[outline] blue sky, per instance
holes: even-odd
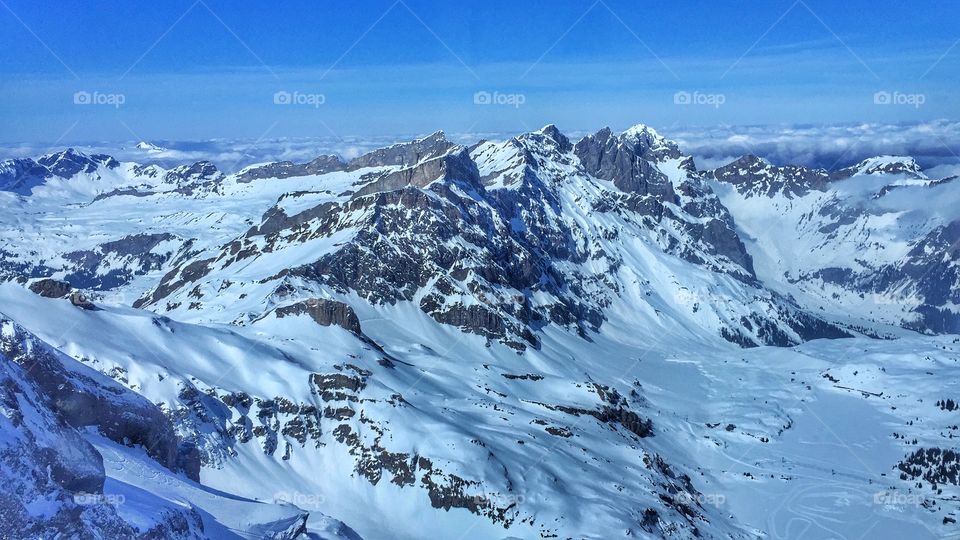
[[[620,128],[642,121],[667,131],[683,126],[873,122],[911,122],[957,118],[960,105],[955,88],[960,72],[960,2],[845,1],[808,0],[636,2],[609,0],[457,3],[412,0],[283,2],[195,0],[157,2],[0,0],[0,104],[1,140],[50,142],[416,134],[441,129],[451,132],[522,132],[553,122],[568,132],[608,126]],[[103,104],[75,104],[76,92],[85,92]],[[487,92],[494,104],[475,103],[477,92]],[[278,91],[301,103],[274,103]]]

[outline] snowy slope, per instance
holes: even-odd
[[[759,277],[772,287],[801,299],[803,304],[838,318],[852,317],[869,323],[898,325],[926,332],[960,332],[957,306],[960,301],[960,273],[956,261],[960,239],[960,192],[954,178],[928,180],[913,159],[886,156],[867,160],[857,166],[833,172],[808,170],[801,167],[775,167],[748,156],[708,174],[725,204],[731,211],[754,259]]]
[[[295,538],[304,531],[308,514],[295,506],[245,500],[198,485],[195,480],[200,465],[196,455],[174,435],[171,423],[155,406],[113,380],[56,351],[4,316],[2,320],[2,355],[3,413],[0,417],[0,452],[4,517],[9,530],[2,537],[51,536],[119,538]]]
[[[644,125],[620,133],[605,129],[574,143],[553,126],[504,141],[487,141],[468,148],[448,142],[441,132],[349,160],[325,155],[306,163],[266,163],[225,176],[207,161],[166,169],[71,153],[3,164],[10,212],[0,216],[0,276],[0,311],[59,350],[151,401],[164,414],[181,440],[198,450],[200,484],[181,478],[157,481],[142,451],[84,432],[107,466],[104,490],[133,500],[119,515],[132,522],[146,508],[195,508],[208,532],[254,538],[258,527],[294,531],[303,508],[312,537],[438,538],[791,538],[830,537],[936,538],[952,533],[959,493],[953,449],[957,338],[916,334],[953,331],[948,315],[957,295],[955,234],[957,183],[926,178],[911,159],[883,157],[841,171],[813,171],[746,158],[703,174],[678,146]],[[80,309],[68,299],[73,289],[87,294],[100,310]],[[886,304],[871,299],[905,290],[913,302]]]
[[[744,345],[797,343],[812,337],[847,335],[844,331],[826,324],[759,285],[731,217],[675,146],[668,157],[649,156],[645,140],[631,130],[616,137],[623,154],[643,165],[642,172],[656,177],[660,187],[652,191],[643,177],[623,184],[589,175],[577,153],[590,154],[589,143],[574,147],[554,126],[501,143],[482,143],[469,154],[437,137],[427,159],[402,169],[366,168],[360,177],[337,172],[320,176],[318,184],[331,187],[321,192],[283,196],[252,228],[215,251],[208,251],[182,261],[139,303],[183,320],[242,324],[264,317],[274,308],[317,296],[351,303],[351,292],[372,303],[413,302],[439,322],[521,349],[539,345],[534,329],[545,324],[558,324],[586,336],[604,325],[604,310],[631,289],[638,316],[666,319],[664,323],[712,333]],[[616,168],[597,173],[616,176]],[[643,284],[656,279],[657,288]],[[400,144],[392,152],[407,152]]]
[[[685,504],[704,517],[691,520],[707,537],[739,536],[755,530],[792,538],[831,533],[849,535],[866,522],[878,522],[888,537],[936,538],[952,529],[940,522],[956,513],[957,486],[945,482],[932,492],[928,481],[902,480],[895,467],[919,448],[951,448],[951,414],[933,403],[956,394],[958,346],[955,338],[903,338],[894,343],[872,340],[818,341],[793,349],[744,349],[689,338],[650,343],[625,326],[590,344],[558,331],[545,340],[543,350],[518,357],[504,347],[485,351],[478,339],[447,336],[421,315],[426,334],[400,315],[362,319],[366,332],[383,342],[407,344],[386,348],[395,365],[386,368],[359,342],[351,348],[347,331],[303,321],[241,336],[199,326],[177,324],[153,325],[150,313],[108,308],[92,320],[65,301],[43,299],[7,286],[1,295],[9,310],[41,334],[60,335],[52,319],[78,326],[59,340],[61,348],[166,404],[187,435],[202,415],[225,409],[222,430],[220,461],[210,460],[201,472],[201,482],[245,497],[285,501],[347,521],[364,537],[418,538],[425,534],[455,538],[470,528],[473,537],[538,537],[541,533],[610,538],[630,530],[639,535],[689,531],[687,521],[663,508]],[[652,421],[653,437],[637,438],[624,425],[571,411],[601,409],[605,402],[594,383],[623,395],[631,410]],[[430,477],[441,483],[455,476],[468,482],[462,495],[423,487],[424,459],[430,460]],[[297,432],[305,404],[332,408],[333,418],[321,412],[317,432]],[[394,459],[417,456],[418,470],[410,481]],[[311,394],[310,374],[321,374],[331,398]],[[300,403],[297,408],[264,413],[265,399]],[[194,395],[177,390],[193,386],[214,399],[200,408]],[[644,529],[645,508],[656,509],[658,526]],[[111,340],[83,339],[92,330],[109,328]],[[326,365],[322,358],[347,358],[354,367]],[[484,510],[497,508],[511,524],[510,529]],[[234,405],[240,391],[249,394],[250,408]],[[482,509],[479,516],[457,506],[471,502]],[[686,485],[679,475],[689,475],[691,491],[671,492]],[[228,352],[250,339],[243,356]],[[213,454],[219,447],[208,441],[203,451]],[[202,358],[211,366],[190,369]],[[377,508],[377,519],[371,520],[367,508]],[[185,416],[187,405],[202,414]],[[250,438],[240,428],[248,421]],[[182,355],[195,350],[196,360]]]

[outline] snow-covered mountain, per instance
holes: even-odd
[[[135,149],[139,150],[143,150],[149,154],[156,154],[165,152],[169,151],[167,149],[161,146],[145,141],[141,141],[135,145]]]
[[[171,428],[166,438],[195,457],[200,485],[140,439],[100,433],[36,428],[52,440],[81,437],[91,445],[82,463],[119,464],[113,482],[145,489],[148,468],[165,467],[164,496],[201,509],[183,534],[217,537],[300,534],[324,538],[411,538],[725,538],[845,536],[876,522],[889,537],[935,537],[953,532],[959,487],[947,400],[956,398],[957,342],[957,329],[958,183],[927,178],[912,159],[883,157],[838,172],[776,166],[750,155],[713,171],[700,171],[680,146],[640,124],[619,134],[606,128],[573,143],[553,125],[504,141],[484,141],[468,147],[448,142],[442,132],[346,160],[324,155],[305,163],[263,163],[226,176],[208,161],[166,169],[73,152],[0,163],[0,197],[8,210],[0,219],[0,310],[19,333],[35,335],[66,370],[76,364],[142,401]],[[115,505],[120,519],[144,537],[151,528],[130,506]],[[56,398],[42,403],[47,426],[65,414]],[[13,381],[25,381],[17,355],[4,353]],[[246,512],[261,518],[232,522]]]
[[[747,156],[704,175],[712,180],[725,206],[730,209],[756,263],[759,276],[767,285],[798,299],[803,305],[836,318],[852,317],[873,323],[893,324],[929,333],[960,333],[960,190],[955,178],[929,179],[912,158],[887,156],[866,160],[855,166],[836,171],[814,170],[801,167],[775,167],[753,156]]]
[[[139,538],[169,538],[188,539],[214,537],[295,539],[306,531],[307,513],[289,504],[273,504],[226,495],[198,484],[201,459],[196,447],[177,436],[174,422],[158,407],[124,385],[57,351],[8,318],[0,319],[0,380],[2,384],[2,453],[4,537]]]

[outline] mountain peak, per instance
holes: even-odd
[[[621,135],[625,137],[632,137],[644,135],[654,138],[664,138],[653,128],[641,122],[630,127],[622,132]]]
[[[444,130],[437,130],[429,135],[415,139],[411,142],[417,143],[418,142],[436,142],[447,141]]]
[[[568,138],[553,124],[548,124],[540,129],[537,133],[546,137],[558,144],[561,150],[565,151],[571,148],[572,146]]]
[[[79,151],[72,147],[65,148],[67,149],[56,152],[45,154],[38,159],[39,162],[47,162],[52,163],[65,158],[69,159],[80,158],[84,158],[87,156],[83,152]]]
[[[548,135],[555,133],[560,133],[559,129],[557,128],[555,124],[550,123],[543,126],[538,132],[540,133]]]
[[[81,173],[93,173],[102,164],[112,168],[119,164],[109,156],[99,154],[90,156],[73,148],[68,148],[60,152],[45,155],[37,160],[39,164],[47,168],[51,173],[62,178],[69,178]]]
[[[166,149],[162,147],[152,143],[144,141],[140,141],[135,145],[135,149],[144,150],[150,153],[154,153],[166,151]]]
[[[709,176],[721,182],[736,186],[739,192],[748,196],[759,195],[774,196],[782,193],[789,197],[801,196],[812,190],[823,191],[832,177],[826,170],[791,165],[779,167],[753,154],[746,154],[731,162],[706,173]]]
[[[906,156],[882,155],[875,157],[866,159],[855,166],[848,169],[857,174],[862,174],[866,175],[879,174],[905,174],[918,178],[927,178],[914,158]]]
[[[752,166],[755,165],[760,165],[766,167],[771,167],[773,166],[770,162],[751,153],[743,155],[733,162],[731,164],[748,165]]]
[[[190,184],[197,184],[205,182],[211,182],[216,180],[223,175],[214,164],[206,160],[196,162],[191,165],[182,165],[174,168],[167,172],[164,178],[166,182],[180,186]]]
[[[398,166],[409,167],[425,160],[445,155],[458,145],[452,143],[447,140],[443,131],[439,130],[427,136],[408,142],[400,143],[366,153],[350,161],[347,169],[354,170],[367,167],[388,166]]]

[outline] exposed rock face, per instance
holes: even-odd
[[[188,284],[193,283],[209,273],[211,265],[214,261],[213,259],[205,259],[201,260],[196,260],[182,265],[168,272],[161,280],[157,288],[145,297],[139,299],[133,303],[133,307],[140,307],[148,305],[150,302],[158,300],[165,297],[175,290]]]
[[[67,251],[55,258],[38,261],[26,259],[19,263],[21,258],[13,254],[6,255],[0,247],[0,279],[11,279],[17,276],[38,278],[35,287],[47,287],[51,278],[76,288],[99,291],[112,290],[127,285],[137,278],[154,271],[162,270],[179,257],[189,253],[194,242],[168,233],[143,233],[123,236],[86,249]],[[66,296],[66,292],[57,296]]]
[[[219,185],[224,176],[213,163],[206,161],[201,161],[189,166],[182,166],[172,169],[165,174],[163,182],[176,186],[174,191],[183,195],[192,196],[201,193],[219,192]]]
[[[558,411],[575,416],[587,415],[596,418],[599,422],[620,426],[640,438],[650,437],[654,435],[654,428],[652,420],[643,418],[631,409],[629,401],[615,390],[605,385],[593,383],[591,387],[601,400],[599,406],[590,409],[559,404],[555,405],[540,403],[545,408]]]
[[[359,320],[351,307],[345,303],[324,299],[310,299],[287,306],[277,308],[275,312],[278,318],[293,315],[307,314],[318,324],[325,326],[335,325],[359,335],[361,331]]]
[[[436,137],[375,152],[348,166],[335,158],[249,169],[237,178],[287,178],[336,170],[325,177],[237,186],[229,180],[220,199],[221,173],[203,162],[169,172],[136,167],[136,176],[163,182],[143,207],[166,204],[159,193],[172,193],[176,232],[223,222],[203,208],[246,204],[237,193],[255,199],[229,231],[198,247],[154,228],[65,254],[72,265],[41,273],[93,281],[81,289],[105,290],[111,270],[122,268],[137,292],[155,285],[138,305],[197,320],[248,326],[234,331],[177,323],[108,307],[91,314],[52,302],[67,319],[103,321],[132,343],[135,329],[171,345],[129,359],[106,344],[76,347],[85,353],[102,346],[89,361],[122,383],[156,396],[169,423],[86,371],[62,373],[40,364],[35,374],[24,368],[38,357],[33,344],[0,348],[18,359],[9,385],[0,373],[0,418],[28,417],[21,387],[46,397],[55,422],[40,429],[70,443],[69,429],[96,428],[115,441],[151,448],[155,460],[196,478],[198,467],[245,467],[230,460],[262,451],[262,463],[291,469],[321,463],[345,465],[335,474],[350,478],[352,493],[400,489],[439,509],[463,509],[520,536],[589,536],[595,516],[627,536],[714,537],[726,529],[726,511],[699,505],[697,489],[681,468],[686,452],[668,453],[681,416],[644,403],[639,381],[631,389],[613,368],[632,362],[633,347],[610,343],[633,331],[653,340],[680,327],[712,351],[725,350],[715,335],[742,346],[790,346],[809,339],[849,334],[760,284],[734,219],[712,190],[715,181],[737,185],[722,192],[774,195],[795,205],[800,197],[826,193],[834,177],[745,158],[728,170],[700,176],[691,159],[646,126],[615,134],[605,129],[575,145],[553,125],[500,143],[481,143],[468,151]],[[947,304],[959,304],[956,261],[960,226],[948,222],[910,241],[897,263],[863,274],[844,267],[818,269],[821,284],[854,284],[864,291],[917,290],[933,302],[920,329],[957,329]],[[103,477],[85,446],[73,454],[39,441],[18,449],[40,456],[40,465],[10,461],[15,477],[42,480],[44,492],[102,489]],[[356,313],[415,316],[426,332],[380,347],[364,336]],[[869,215],[835,201],[811,209],[803,222],[828,240]],[[957,476],[956,457],[925,451],[904,463],[905,473],[942,482]],[[516,504],[525,491],[530,496],[585,494],[568,507]],[[172,517],[152,535],[163,539],[195,528],[193,513]],[[556,475],[529,458],[541,452],[572,457]],[[746,437],[753,418],[718,423],[720,434]],[[220,378],[220,356],[256,359],[235,364],[242,376]],[[275,533],[284,538],[302,534],[306,516],[297,516]],[[291,320],[276,322],[299,315],[311,332],[282,336]],[[878,199],[913,185],[934,186],[936,182],[901,182],[878,191]],[[618,352],[594,361],[562,354],[593,350]],[[690,286],[689,318],[684,305],[671,285]],[[206,352],[200,362],[174,358],[193,347]],[[60,262],[37,257],[23,276]],[[892,163],[874,163],[863,170],[908,172]],[[451,334],[466,343],[460,350],[442,350]],[[543,346],[544,352],[514,355],[500,344],[521,351]],[[148,196],[126,185],[115,196]],[[170,270],[158,283],[137,276]],[[11,305],[43,301],[26,293]],[[0,496],[0,513],[19,511]],[[559,522],[578,512],[586,517],[570,525]],[[675,364],[670,346],[654,349]],[[422,444],[424,435],[433,433],[441,444]],[[119,527],[100,536],[131,536]],[[203,201],[184,201],[187,190]]]
[[[23,195],[29,195],[35,187],[44,183],[46,179],[53,176],[49,170],[31,159],[13,159],[0,163],[0,190],[7,191]]]
[[[88,310],[97,310],[96,306],[90,301],[84,293],[78,291],[74,292],[70,295],[70,300],[73,305],[80,308]]]
[[[728,164],[704,173],[705,177],[732,185],[742,194],[749,196],[764,196],[771,197],[781,193],[791,198],[804,196],[812,191],[826,191],[832,182],[847,179],[855,175],[904,175],[911,178],[920,179],[926,178],[916,161],[911,158],[880,157],[866,160],[854,166],[831,171],[792,165],[775,166],[754,155],[746,155]]]
[[[165,182],[178,185],[190,184],[205,181],[219,177],[221,174],[215,165],[208,161],[200,161],[188,166],[183,166],[177,167],[167,172],[164,178]]]
[[[588,173],[602,179],[612,181],[617,188],[627,194],[622,203],[633,211],[649,217],[656,224],[672,222],[687,233],[693,241],[702,243],[699,247],[708,253],[725,257],[737,265],[728,273],[750,282],[754,277],[752,261],[737,233],[733,218],[708,187],[698,179],[692,159],[683,156],[676,143],[665,139],[648,126],[637,126],[620,134],[614,134],[608,127],[584,138],[573,149]],[[706,260],[696,251],[681,243],[666,249],[676,249],[679,256],[698,264],[707,264]],[[674,210],[675,205],[696,219],[689,219]],[[668,177],[664,170],[680,176],[676,183]]]
[[[120,164],[110,156],[99,154],[88,156],[71,148],[65,151],[45,156],[38,160],[38,164],[48,169],[51,174],[64,178],[70,178],[81,173],[94,173],[101,166],[108,168],[115,168]]]
[[[492,470],[503,477],[503,487],[491,487],[489,478],[482,479],[460,469],[445,458],[418,451],[395,430],[406,422],[415,422],[423,412],[410,405],[401,395],[392,393],[379,378],[383,373],[345,362],[328,371],[311,373],[306,381],[310,391],[310,401],[297,402],[283,395],[267,398],[240,392],[229,392],[216,388],[195,388],[185,383],[170,413],[186,436],[197,441],[207,466],[220,467],[235,447],[246,444],[255,445],[264,453],[286,461],[303,452],[344,452],[353,458],[352,474],[375,486],[389,483],[401,489],[426,493],[432,507],[440,509],[463,509],[509,529],[520,523],[536,523],[546,531],[556,525],[543,521],[520,504],[523,497],[514,491],[503,454],[480,450],[495,465]],[[555,416],[554,421],[538,420],[543,437],[556,437],[574,444],[581,431],[562,425],[563,418],[570,417],[570,425],[596,424],[612,431],[628,453],[638,451],[637,463],[641,463],[646,440],[653,435],[653,424],[641,409],[643,401],[635,391],[627,398],[610,386],[590,382],[570,385],[572,389],[586,387],[581,396],[558,404],[530,402],[519,395],[515,401],[536,411],[537,418],[544,413]],[[656,479],[655,487],[676,495],[678,488],[695,500],[697,491],[659,457],[651,454],[649,474]],[[503,379],[535,385],[545,378],[539,374],[504,375]],[[661,517],[665,526],[677,527],[677,520],[687,523],[683,517],[664,511]],[[483,448],[480,439],[461,443]],[[690,516],[704,517],[693,506]],[[520,423],[525,425],[531,417],[525,414]],[[497,407],[498,397],[487,405]],[[533,395],[543,395],[534,388]]]
[[[575,291],[584,285],[552,273],[550,256],[582,260],[583,255],[571,251],[570,231],[531,221],[526,235],[511,233],[511,219],[523,205],[538,205],[530,210],[540,212],[543,197],[556,197],[534,176],[516,192],[489,192],[481,183],[478,168],[463,148],[439,158],[431,159],[413,168],[392,173],[357,192],[348,206],[324,208],[323,218],[333,224],[338,217],[367,207],[374,212],[365,215],[364,226],[351,244],[309,265],[291,269],[290,275],[324,281],[342,290],[354,290],[376,302],[411,300],[420,288],[433,284],[420,303],[421,309],[436,319],[521,349],[538,342],[527,326],[535,320],[554,320],[563,325],[598,325],[601,317],[576,301],[555,304],[536,314],[523,291],[541,285],[559,295],[559,279]],[[456,299],[460,294],[486,298],[478,305],[469,305]],[[539,219],[537,213],[527,212],[531,220]],[[513,293],[500,292],[501,286],[508,287]],[[342,221],[334,227],[346,226]]]
[[[908,327],[923,331],[938,333],[960,334],[960,314],[950,307],[960,305],[960,267],[956,263],[960,258],[960,221],[954,221],[944,226],[939,227],[914,244],[905,260],[895,269],[889,269],[880,276],[878,285],[893,295],[906,296],[912,294],[921,294],[924,302],[912,310],[919,316],[915,322],[908,323]]]
[[[792,166],[776,167],[753,155],[746,155],[731,163],[707,173],[707,177],[735,186],[740,192],[749,195],[757,195],[772,196],[778,193],[783,193],[790,197],[801,196],[812,190],[823,191],[836,176],[823,169],[812,169],[800,166]]]
[[[305,512],[283,524],[277,523],[271,524],[270,531],[264,531],[264,538],[271,540],[296,540],[300,538],[308,537],[307,522],[309,515]]]
[[[365,171],[354,185],[359,187],[289,215],[280,203],[264,213],[260,223],[216,252],[182,262],[134,306],[160,305],[170,310],[201,309],[223,283],[232,282],[231,269],[295,246],[336,236],[345,239],[310,259],[295,260],[274,275],[260,276],[258,285],[272,284],[268,303],[293,304],[314,297],[304,285],[315,284],[342,294],[355,293],[376,305],[416,301],[419,308],[436,320],[519,350],[540,345],[536,330],[549,323],[568,328],[588,339],[605,321],[604,310],[620,291],[616,276],[624,257],[615,240],[639,235],[663,251],[713,271],[725,273],[751,287],[757,287],[751,259],[737,233],[732,217],[698,174],[691,159],[649,128],[640,127],[615,135],[605,130],[574,145],[552,125],[502,143],[483,143],[470,150],[447,143],[440,135],[377,151],[351,162],[347,169],[362,165]],[[801,317],[789,315],[782,322],[790,344],[811,333]],[[767,295],[761,311],[793,314],[795,307],[776,309],[774,304],[790,304],[783,298]],[[782,343],[770,333],[749,332],[748,343]],[[597,214],[594,225],[576,217],[581,213]],[[722,336],[740,343],[739,333],[732,329]],[[593,173],[613,183],[613,189],[599,183]],[[265,313],[250,313],[250,320],[259,320]]]
[[[356,158],[349,163],[347,170],[355,170],[363,168],[389,166],[411,167],[425,161],[445,155],[457,145],[447,141],[443,132],[439,131],[427,137],[407,143],[403,143],[377,150]]]
[[[902,175],[916,179],[923,179],[927,178],[918,164],[913,157],[890,156],[879,156],[879,157],[867,159],[854,166],[839,170],[834,173],[835,177],[840,179],[847,178],[855,174],[872,175],[882,174],[891,175]]]
[[[782,245],[776,256],[783,267],[773,278],[815,296],[827,296],[835,302],[845,294],[853,296],[845,302],[863,303],[868,316],[922,332],[945,333],[960,331],[960,319],[952,306],[957,305],[960,276],[956,265],[960,228],[957,222],[943,219],[938,212],[927,212],[906,201],[949,195],[946,190],[953,179],[929,180],[914,159],[888,156],[868,159],[854,166],[832,171],[795,166],[775,167],[753,156],[745,156],[730,164],[704,173],[703,177],[733,186],[738,196],[730,195],[751,235],[759,238],[756,246]],[[768,238],[763,223],[772,219],[789,220],[791,226],[777,238]],[[806,246],[791,255],[790,245]],[[776,208],[776,215],[770,215],[769,208]]]
[[[447,141],[442,131],[438,131],[429,136],[406,143],[401,143],[365,154],[347,162],[342,161],[338,156],[322,155],[308,163],[298,164],[288,161],[277,162],[246,169],[237,176],[237,182],[245,183],[264,178],[286,178],[313,175],[319,175],[342,170],[354,171],[359,169],[381,167],[398,167],[402,169],[409,169],[421,163],[445,156],[458,146]],[[396,180],[392,180],[398,187],[407,184]],[[431,177],[429,181],[435,180],[439,175]],[[439,167],[443,164],[437,163],[432,167]]]
[[[105,477],[101,456],[79,433],[55,412],[55,403],[43,394],[27,376],[26,368],[19,366],[0,353],[0,402],[4,406],[0,418],[0,430],[6,439],[0,450],[0,512],[7,532],[16,532],[19,537],[40,536],[52,530],[72,536],[100,534],[104,537],[134,536],[133,529],[118,516],[114,507],[104,503],[85,507],[75,503],[74,494],[102,494]],[[50,499],[53,511],[48,510],[43,517],[34,516],[27,506],[39,499]]]
[[[104,465],[99,453],[77,430],[80,426],[94,426],[104,433],[122,440],[125,435],[135,436],[145,429],[130,427],[141,422],[158,422],[157,430],[165,427],[172,436],[172,427],[159,411],[142,398],[106,379],[97,380],[96,373],[53,351],[10,321],[0,317],[0,431],[3,442],[0,446],[0,510],[4,526],[18,537],[123,538],[201,538],[203,527],[198,514],[190,509],[151,516],[154,526],[147,530],[139,530],[121,518],[110,498],[104,496]],[[133,438],[129,442],[133,444],[163,441]],[[196,479],[199,471],[196,462],[187,472]],[[174,453],[168,456],[173,466],[180,456]],[[36,512],[37,501],[43,501],[44,512]]]
[[[276,396],[269,398],[255,397],[243,392],[227,392],[212,387],[201,391],[188,382],[183,382],[178,397],[179,403],[168,412],[169,416],[176,423],[179,435],[197,449],[199,459],[206,466],[221,468],[226,461],[234,456],[236,445],[255,441],[263,452],[287,460],[295,451],[294,446],[284,440],[288,438],[296,441],[300,448],[318,449],[323,444],[321,437],[324,432],[321,428],[323,419],[330,416],[329,411],[309,402],[296,402],[283,396]]]
[[[63,364],[76,362],[51,349],[9,320],[0,320],[3,332],[0,338],[0,352],[6,358],[29,369],[28,374],[36,388],[55,404],[57,415],[66,423],[76,428],[94,426],[105,436],[122,444],[143,445],[149,455],[166,467],[175,471],[184,471],[197,481],[199,472],[199,462],[194,451],[181,446],[170,421],[152,403],[96,372],[84,367],[68,372]]]
[[[48,298],[62,298],[66,296],[73,290],[69,283],[49,278],[35,281],[29,285],[29,289],[36,294]]]
[[[361,197],[379,192],[399,190],[407,186],[424,187],[437,180],[455,181],[474,186],[479,186],[479,173],[466,148],[460,147],[454,147],[455,151],[439,157],[429,159],[412,167],[389,173],[374,182],[364,186],[354,194],[354,197]]]
[[[125,186],[97,194],[94,198],[93,203],[115,197],[131,197],[144,198],[159,195],[178,195],[184,197],[199,198],[211,195],[223,195],[222,182],[226,176],[210,161],[201,161],[190,165],[179,166],[166,171],[155,165],[134,165],[128,170],[133,179],[142,181],[137,185]]]
[[[57,177],[66,179],[71,178],[79,174],[95,174],[102,167],[106,169],[113,169],[119,166],[118,162],[110,156],[99,154],[88,156],[71,148],[61,152],[44,156],[35,161],[31,159],[17,159],[0,162],[0,191],[8,191],[27,196],[31,194],[34,188],[42,185],[50,178]]]
[[[682,156],[676,144],[668,141],[649,128],[644,127],[618,135],[613,134],[609,128],[604,128],[595,134],[586,137],[576,144],[574,150],[587,172],[599,178],[610,180],[622,191],[642,195],[652,195],[663,201],[673,202],[675,198],[672,183],[654,164],[669,159],[677,159]]]
[[[63,255],[68,264],[63,268],[66,280],[77,287],[87,289],[111,289],[127,284],[136,277],[161,269],[179,253],[182,253],[190,247],[190,242],[168,233],[152,233],[125,236],[99,245],[92,249],[75,251]]]
[[[921,332],[942,333],[960,333],[960,316],[948,307],[960,303],[960,270],[954,262],[960,258],[960,221],[955,221],[943,226],[937,227],[925,236],[912,243],[905,257],[891,264],[861,269],[827,267],[791,280],[795,283],[812,278],[876,298],[881,302],[897,306],[908,312],[904,315],[911,316],[902,322],[904,326]]]
[[[237,181],[241,183],[247,183],[258,179],[269,178],[281,179],[301,176],[320,175],[345,169],[346,165],[339,157],[331,155],[322,155],[307,163],[298,164],[288,161],[284,161],[266,164],[261,166],[248,168],[237,175]]]

